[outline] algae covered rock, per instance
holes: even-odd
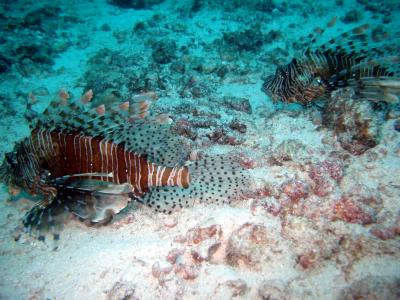
[[[110,0],[109,3],[116,6],[123,8],[145,9],[152,7],[154,5],[159,4],[163,2],[163,0]]]
[[[380,116],[373,111],[370,101],[365,101],[355,100],[351,90],[344,90],[333,93],[332,98],[327,104],[324,110],[323,121],[324,124],[335,132],[342,147],[353,155],[360,155],[369,149],[375,147],[379,142],[381,133]]]

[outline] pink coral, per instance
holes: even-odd
[[[174,272],[179,275],[182,279],[187,280],[193,280],[198,277],[198,274],[199,272],[195,265],[189,264],[185,264],[181,263],[175,266]]]
[[[334,213],[333,220],[338,219],[350,223],[355,223],[364,225],[372,222],[372,216],[363,210],[359,204],[345,197],[343,197],[334,204],[333,213]]]
[[[222,234],[221,227],[222,226],[218,225],[215,224],[208,227],[196,227],[191,229],[187,232],[186,237],[188,244],[198,244],[205,240],[210,238],[219,236]]]
[[[377,228],[371,229],[371,234],[382,240],[386,240],[393,239],[397,236],[400,235],[400,227],[391,227],[387,228]]]
[[[298,202],[300,199],[305,198],[308,196],[308,186],[305,182],[298,180],[293,180],[283,184],[281,188],[282,192],[287,195],[290,199],[290,200],[294,202]]]
[[[175,249],[170,250],[166,258],[167,261],[173,264],[176,263],[177,259],[182,255],[184,254],[185,250],[183,249],[173,248]]]
[[[338,161],[333,161],[325,160],[323,161],[318,163],[314,165],[312,165],[309,174],[310,178],[311,178],[317,183],[324,180],[328,176],[333,179],[337,182],[340,182],[343,176],[343,169],[342,164]]]
[[[321,197],[326,196],[334,190],[334,186],[342,180],[343,174],[343,169],[342,164],[338,161],[332,161],[326,160],[313,165],[312,164],[309,170],[309,177],[315,182],[314,191],[316,195]]]

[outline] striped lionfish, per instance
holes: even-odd
[[[391,35],[378,28],[369,31],[369,25],[362,25],[342,34],[337,38],[331,39],[326,43],[318,45],[318,37],[325,31],[317,28],[316,34],[309,35],[310,42],[300,56],[295,58],[287,65],[278,66],[274,75],[268,76],[263,84],[262,90],[266,93],[275,101],[279,99],[291,103],[296,102],[305,105],[319,98],[328,99],[333,91],[343,87],[353,87],[356,98],[362,98],[374,101],[384,101],[390,103],[398,103],[400,90],[400,70],[399,66],[400,56],[399,32]],[[328,28],[335,23],[331,21]]]
[[[64,222],[71,213],[89,225],[106,224],[133,199],[148,205],[157,211],[169,213],[176,208],[187,206],[196,201],[205,201],[228,202],[242,193],[249,186],[246,177],[235,160],[225,156],[205,157],[190,164],[179,163],[182,157],[182,141],[172,135],[169,124],[158,124],[148,115],[148,108],[153,100],[149,95],[140,95],[132,101],[125,102],[113,108],[105,110],[104,104],[94,109],[80,101],[68,102],[63,99],[53,101],[43,114],[32,117],[31,135],[17,144],[12,152],[7,154],[1,168],[0,176],[6,184],[16,185],[26,189],[32,194],[40,195],[41,199],[24,216],[23,223],[29,232],[39,233],[39,239],[44,239],[46,231],[51,231],[56,241],[59,237],[59,230]]]

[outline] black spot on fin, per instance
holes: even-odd
[[[169,124],[164,125],[154,124],[144,124],[140,126],[130,128],[123,132],[120,132],[125,140],[126,149],[133,152],[143,155],[146,155],[149,161],[166,166],[173,166],[183,164],[188,158],[190,146],[186,140],[172,132]],[[118,139],[122,139],[122,137],[114,137]]]
[[[157,212],[170,213],[175,210],[184,207],[191,207],[195,203],[207,203],[228,204],[245,196],[251,189],[253,185],[252,180],[247,171],[242,168],[235,158],[230,155],[219,155],[215,156],[207,156],[189,165],[189,172],[191,177],[191,181],[188,188],[184,189],[180,187],[161,187],[153,188],[150,193],[144,195],[142,201]]]

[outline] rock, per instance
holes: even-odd
[[[242,279],[238,279],[234,280],[230,280],[225,283],[232,291],[232,297],[243,296],[246,292],[248,288],[247,283]]]
[[[221,244],[222,234],[221,226],[216,224],[206,227],[196,227],[189,230],[186,235],[187,245],[192,246],[190,254],[194,262],[199,263],[211,260],[213,256],[219,248]]]
[[[172,62],[176,57],[176,53],[177,47],[175,41],[170,39],[164,39],[154,43],[152,46],[153,51],[152,54],[153,60],[157,63],[162,64],[166,64]]]
[[[343,167],[340,161],[335,160],[329,161],[331,160],[324,160],[324,161],[311,165],[309,169],[309,177],[313,180],[315,184],[313,188],[314,194],[318,196],[322,197],[326,196],[332,192],[337,185],[341,180],[343,176]]]
[[[380,299],[391,300],[395,300],[399,299],[400,295],[400,277],[389,277],[368,275],[354,282],[347,288],[342,291],[340,296],[338,299],[348,300],[357,299],[376,300]]]
[[[10,60],[5,57],[1,55],[0,56],[0,74],[8,72],[10,70],[12,63]]]
[[[223,101],[223,105],[230,109],[243,112],[250,114],[252,113],[252,110],[251,105],[249,99],[245,98],[238,97],[232,96],[224,96]]]
[[[372,110],[370,101],[356,100],[352,99],[352,90],[338,90],[332,94],[331,98],[328,102],[324,109],[323,120],[323,124],[335,132],[342,147],[353,155],[361,155],[367,150],[374,147],[379,143],[380,137],[380,119],[376,112]]]
[[[214,238],[214,237],[219,238],[221,237],[222,233],[221,226],[215,224],[208,227],[196,227],[189,230],[188,231],[186,235],[186,241],[187,239],[189,245],[198,244],[207,239]]]
[[[136,300],[140,298],[135,297],[135,287],[133,283],[125,282],[121,282],[117,281],[109,291],[106,291],[106,299],[111,300]]]
[[[287,217],[286,221],[282,228],[282,233],[283,237],[290,240],[292,244],[292,250],[297,256],[297,264],[304,270],[314,269],[320,267],[323,262],[333,256],[337,251],[339,247],[339,242],[340,238],[336,236],[328,230],[324,230],[318,227],[313,221],[306,218],[294,217]]]
[[[144,9],[148,9],[152,7],[154,5],[162,3],[165,0],[109,0],[109,3],[113,5],[117,6],[121,8],[125,8]]]
[[[263,225],[250,223],[246,223],[233,232],[229,238],[226,248],[226,262],[230,265],[235,267],[240,266],[255,267],[262,263],[265,259],[265,249],[268,243],[267,232],[266,227]]]
[[[61,8],[54,6],[46,5],[41,8],[37,9],[26,14],[22,22],[23,26],[27,27],[36,26],[41,26],[42,22],[46,22],[48,19],[58,17],[61,12]]]
[[[246,133],[247,129],[247,125],[241,122],[237,119],[235,119],[231,121],[228,126],[233,130],[238,131],[240,133]]]
[[[103,31],[110,31],[111,29],[110,25],[106,23],[105,23],[99,28]]]
[[[192,264],[185,264],[181,263],[176,266],[174,270],[176,274],[178,274],[182,279],[187,280],[193,280],[198,277],[199,273],[199,272],[196,266]]]
[[[279,282],[271,281],[264,281],[258,289],[258,296],[263,300],[287,300],[289,299],[283,289],[283,284]]]
[[[299,180],[292,180],[283,184],[281,187],[282,192],[287,195],[292,202],[298,202],[299,200],[307,197],[309,193],[309,187],[307,183],[303,181]]]
[[[167,255],[166,260],[172,264],[175,264],[180,256],[184,254],[185,250],[183,249],[173,248],[172,251],[171,249]]]
[[[223,42],[234,49],[240,51],[256,51],[260,50],[264,43],[264,36],[260,29],[256,28],[250,28],[245,30],[226,33],[223,34]]]

